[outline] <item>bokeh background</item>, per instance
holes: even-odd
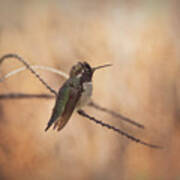
[[[22,100],[0,100],[0,180],[7,180],[50,180],[65,179],[92,180],[180,180],[180,123],[179,119],[180,101],[179,69],[180,47],[180,4],[178,0],[110,0],[93,0],[89,1],[81,0],[41,0],[37,1],[29,0],[0,0],[0,56],[9,53],[17,53],[30,63],[54,67],[68,73],[72,65],[79,61],[87,61],[93,66],[109,63],[113,63],[113,67],[102,70],[96,73],[93,80],[94,84],[93,100],[103,106],[123,114],[145,125],[146,129],[142,130],[127,124],[118,119],[89,107],[85,108],[86,112],[104,121],[112,124],[148,142],[164,146],[163,150],[152,149],[133,142],[113,132],[101,127],[74,113],[70,121],[60,133],[51,130],[45,133],[44,129],[50,117],[55,100],[40,99]],[[0,93],[20,92],[27,93],[48,93],[47,89],[28,71],[19,74],[0,84]],[[65,82],[63,78],[48,72],[39,71],[42,77],[56,90]],[[23,65],[16,60],[8,59],[0,66],[0,76]]]

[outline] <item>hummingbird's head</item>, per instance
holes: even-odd
[[[86,62],[78,62],[77,64],[73,66],[70,72],[70,77],[78,76],[81,77],[83,82],[87,81],[91,81],[92,79],[92,77],[94,73],[97,69],[103,68],[109,66],[111,66],[111,64],[108,64],[96,67],[92,67]]]
[[[70,77],[74,77],[82,75],[82,74],[84,70],[83,71],[84,66],[83,68],[83,63],[79,62],[71,68],[70,73]]]

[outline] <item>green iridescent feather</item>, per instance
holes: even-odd
[[[55,107],[54,107],[52,115],[45,130],[46,131],[48,130],[53,123],[55,123],[54,129],[57,125],[58,127],[59,125],[58,130],[62,129],[69,119],[73,112],[78,101],[80,97],[81,92],[81,88],[77,88],[78,86],[81,87],[80,84],[80,79],[75,77],[66,81],[60,90],[59,89],[58,98],[57,96]]]

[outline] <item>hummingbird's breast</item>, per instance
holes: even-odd
[[[84,83],[83,84],[83,91],[79,100],[77,104],[77,109],[79,109],[86,105],[90,102],[90,97],[91,99],[93,87],[92,86],[92,82],[86,82]]]

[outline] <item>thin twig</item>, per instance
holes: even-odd
[[[122,115],[121,114],[108,109],[100,106],[94,102],[92,101],[88,104],[89,106],[102,111],[112,115],[113,116],[121,119],[122,120],[132,124],[133,125],[137,126],[137,127],[145,129],[143,128],[145,128],[144,125],[143,125],[128,118]]]
[[[92,121],[96,123],[96,124],[100,124],[102,126],[112,130],[128,138],[128,139],[132,139],[130,140],[137,142],[135,143],[139,143],[152,148],[162,148],[161,146],[150,144],[143,141],[139,139],[134,137],[131,135],[130,135],[123,131],[113,126],[103,122],[94,118],[95,117],[90,116],[83,111],[84,110],[79,110],[78,113],[82,116],[83,116]]]
[[[69,76],[67,76],[69,75],[61,71],[51,67],[38,65],[31,65],[33,66],[29,66],[33,69],[38,69],[45,70],[50,72],[55,73],[61,76],[66,79],[68,79]],[[8,78],[12,76],[16,75],[16,74],[26,70],[28,68],[26,67],[23,67],[16,69],[6,74],[1,78],[0,77],[0,82],[2,82]]]
[[[40,76],[37,72],[33,70],[29,64],[21,57],[16,54],[8,54],[4,55],[4,56],[0,58],[0,64],[6,59],[10,58],[14,58],[18,60],[26,66],[32,73],[33,74],[37,77],[35,78],[38,78],[40,81],[49,91],[57,96],[57,92],[46,83]]]

